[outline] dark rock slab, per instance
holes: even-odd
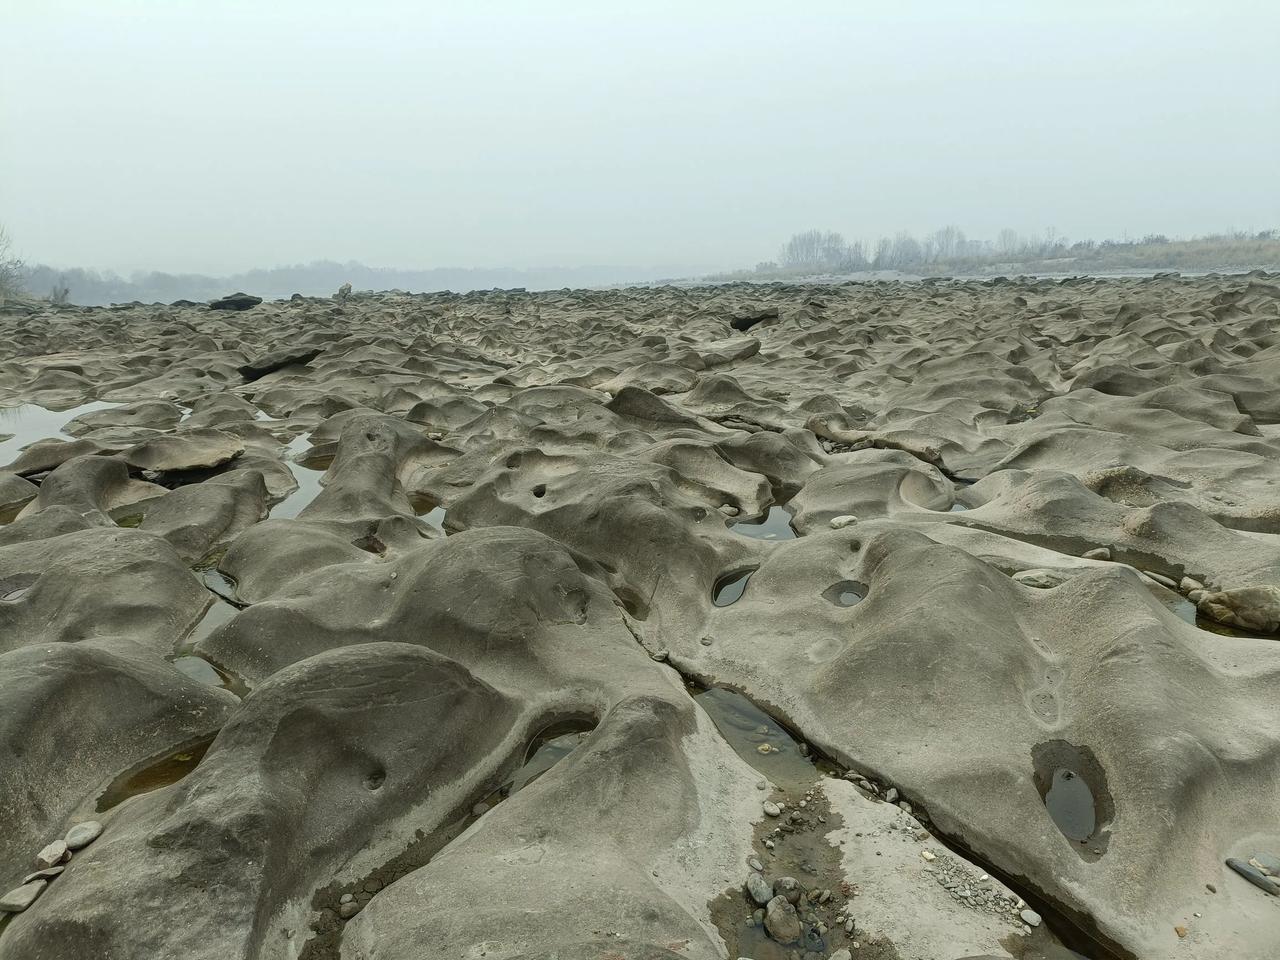
[[[213,310],[223,310],[240,311],[247,310],[262,303],[262,298],[240,292],[210,302],[209,307]]]

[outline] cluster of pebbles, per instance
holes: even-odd
[[[37,869],[23,878],[19,886],[0,897],[0,911],[8,913],[21,913],[35,902],[53,880],[62,874],[76,851],[80,851],[96,840],[103,830],[102,824],[96,821],[85,821],[71,827],[63,838],[53,841],[39,851],[34,859]]]

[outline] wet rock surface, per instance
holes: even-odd
[[[1200,278],[1029,280],[390,295],[0,312],[0,891],[0,958],[274,958],[408,960],[448,957],[1026,958],[1267,955],[1280,935],[1280,600],[1280,283],[1258,274]]]

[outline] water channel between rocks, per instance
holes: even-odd
[[[66,424],[82,414],[117,407],[119,403],[103,401],[93,401],[60,411],[55,411],[33,404],[26,404],[10,407],[0,407],[0,438],[12,433],[10,438],[0,440],[0,466],[14,460],[23,448],[39,440],[50,439],[68,440],[73,438],[62,432]]]

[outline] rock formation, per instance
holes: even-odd
[[[0,308],[0,861],[0,960],[587,958],[1058,958],[1244,958],[1274,952],[1280,918],[1280,277],[1242,276],[638,288],[601,291],[351,294],[263,303],[241,293],[209,305]]]

